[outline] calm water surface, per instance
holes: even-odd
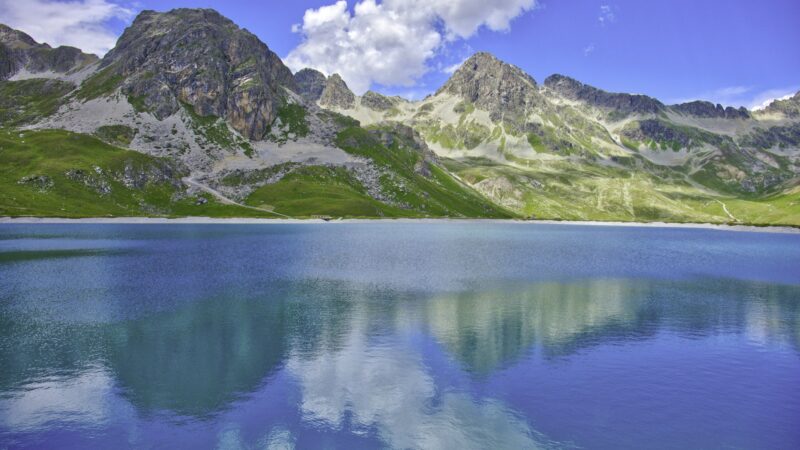
[[[800,235],[707,230],[478,223],[366,224],[236,225],[0,225],[0,448],[510,448],[705,448],[800,449]]]

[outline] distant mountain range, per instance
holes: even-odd
[[[756,111],[699,101],[668,106],[649,96],[607,92],[562,75],[551,75],[541,84],[520,69],[481,51],[468,59],[436,93],[416,102],[370,91],[357,97],[337,74],[327,75],[309,68],[293,74],[262,41],[211,9],[179,9],[164,13],[142,11],[102,60],[72,47],[53,48],[0,24],[0,215],[69,216],[105,215],[311,217],[484,217],[775,224],[800,225],[800,93]]]

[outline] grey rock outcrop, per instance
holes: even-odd
[[[525,109],[538,95],[537,83],[532,77],[516,66],[501,61],[489,53],[483,52],[478,52],[468,59],[462,65],[435,94],[447,93],[459,96],[496,115],[507,113],[522,113]]]
[[[0,80],[6,80],[21,70],[26,70],[32,73],[51,72],[65,74],[81,69],[99,60],[96,55],[87,54],[76,48],[68,46],[61,46],[54,48],[45,43],[41,44],[25,33],[0,24]]]
[[[324,107],[332,107],[340,109],[352,109],[355,105],[355,96],[341,77],[337,74],[332,74],[327,80],[319,100],[320,105]]]
[[[558,74],[554,74],[545,79],[544,83],[547,88],[568,99],[572,100],[581,101],[593,106],[607,110],[619,116],[626,116],[632,114],[655,114],[664,109],[664,104],[653,98],[644,95],[620,93],[611,93],[580,82],[574,79]]]
[[[301,95],[305,99],[310,102],[315,102],[320,99],[326,84],[326,78],[324,74],[316,70],[309,68],[304,68],[293,75],[298,89],[297,93]]]
[[[671,109],[682,114],[705,118],[745,119],[750,118],[750,113],[746,108],[742,107],[738,108],[730,107],[724,107],[719,104],[714,105],[713,103],[706,101],[694,101],[670,106]]]
[[[399,100],[396,98],[390,98],[373,91],[367,91],[361,98],[361,104],[366,107],[378,111],[385,111],[395,107]]]
[[[298,90],[292,73],[272,51],[254,35],[213,10],[207,9],[177,9],[164,13],[144,10],[123,33],[114,49],[107,54],[100,65],[106,78],[118,77],[124,79],[121,88],[124,94],[140,99],[140,103],[161,120],[179,110],[181,103],[188,104],[197,115],[223,117],[232,127],[248,138],[255,140],[261,140],[277,116],[277,110],[283,103],[286,94],[282,88]]]

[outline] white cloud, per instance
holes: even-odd
[[[45,42],[53,46],[67,45],[77,47],[84,51],[102,56],[116,44],[117,36],[107,25],[109,21],[117,19],[126,21],[133,17],[134,10],[106,0],[82,0],[66,1],[44,0],[0,0],[0,21],[13,28],[19,29],[30,35],[39,42]]]
[[[594,43],[590,43],[587,47],[584,48],[583,53],[584,51],[584,56],[587,56],[594,52],[595,48],[596,48]]]
[[[305,358],[293,354],[287,362],[287,370],[297,379],[301,392],[299,403],[304,421],[339,431],[347,420],[356,429],[374,428],[388,448],[501,448],[528,449],[541,448],[544,440],[541,434],[530,428],[516,413],[500,401],[490,398],[476,399],[469,394],[440,389],[417,356],[400,346],[388,344],[369,349],[362,322],[354,321],[350,333],[341,349]]]
[[[613,23],[616,19],[614,11],[610,5],[600,5],[600,13],[598,17],[598,21],[599,21],[601,25],[605,25],[609,23]]]
[[[339,73],[356,93],[363,93],[374,83],[390,86],[410,86],[430,69],[427,64],[448,42],[469,37],[482,27],[495,31],[507,30],[512,19],[534,7],[536,0],[500,0],[489,2],[482,0],[385,0],[379,4],[376,0],[363,0],[356,3],[351,14],[346,1],[340,0],[333,4],[305,11],[302,24],[292,29],[303,34],[303,42],[290,52],[284,61],[294,71],[310,66],[327,74]]]

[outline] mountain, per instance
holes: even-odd
[[[334,74],[327,78],[319,99],[319,106],[345,109],[352,108],[355,103],[355,95],[351,92],[342,78],[338,74]]]
[[[212,10],[178,9],[167,14],[143,11],[124,32],[115,47],[104,58],[92,80],[111,80],[107,85],[109,89],[118,84],[122,93],[132,98],[157,118],[162,120],[178,111],[182,104],[188,105],[197,115],[222,117],[237,131],[249,139],[259,140],[264,137],[270,124],[277,118],[277,112],[286,95],[284,88],[296,90],[293,74],[272,51],[255,36]]]
[[[781,115],[787,118],[792,118],[792,119],[800,117],[800,91],[791,97],[783,100],[777,100],[769,104],[764,110],[765,113],[770,114],[771,113]]]
[[[608,92],[560,74],[552,75],[540,83],[521,69],[482,51],[471,56],[436,93],[416,102],[371,91],[357,97],[338,74],[326,75],[309,67],[293,74],[262,41],[211,9],[178,9],[167,12],[143,11],[123,33],[114,49],[101,59],[64,47],[53,49],[5,26],[0,32],[0,186],[0,215],[138,215],[432,217],[530,217],[555,219],[800,224],[800,94],[755,111],[698,101],[669,106],[646,95]]]
[[[96,55],[86,54],[74,47],[64,46],[53,48],[46,44],[39,44],[27,34],[4,25],[0,23],[0,80],[6,80],[14,75],[21,77],[34,77],[38,74],[49,73],[63,76],[80,70],[94,63],[99,59]]]
[[[417,103],[404,103],[386,112],[371,106],[360,97],[352,109],[333,108],[370,126],[387,120],[403,122],[416,129],[455,174],[494,201],[524,216],[571,219],[695,221],[798,222],[798,174],[800,170],[800,136],[792,100],[776,101],[762,112],[722,106],[700,101],[671,106],[644,95],[608,92],[562,75],[551,75],[541,85],[520,69],[483,52],[470,57],[435,94]]]
[[[656,99],[647,96],[622,93],[610,93],[559,74],[553,74],[545,80],[545,86],[562,97],[568,99],[585,103],[594,107],[603,109],[622,118],[634,114],[656,114],[664,110],[664,105]]]

